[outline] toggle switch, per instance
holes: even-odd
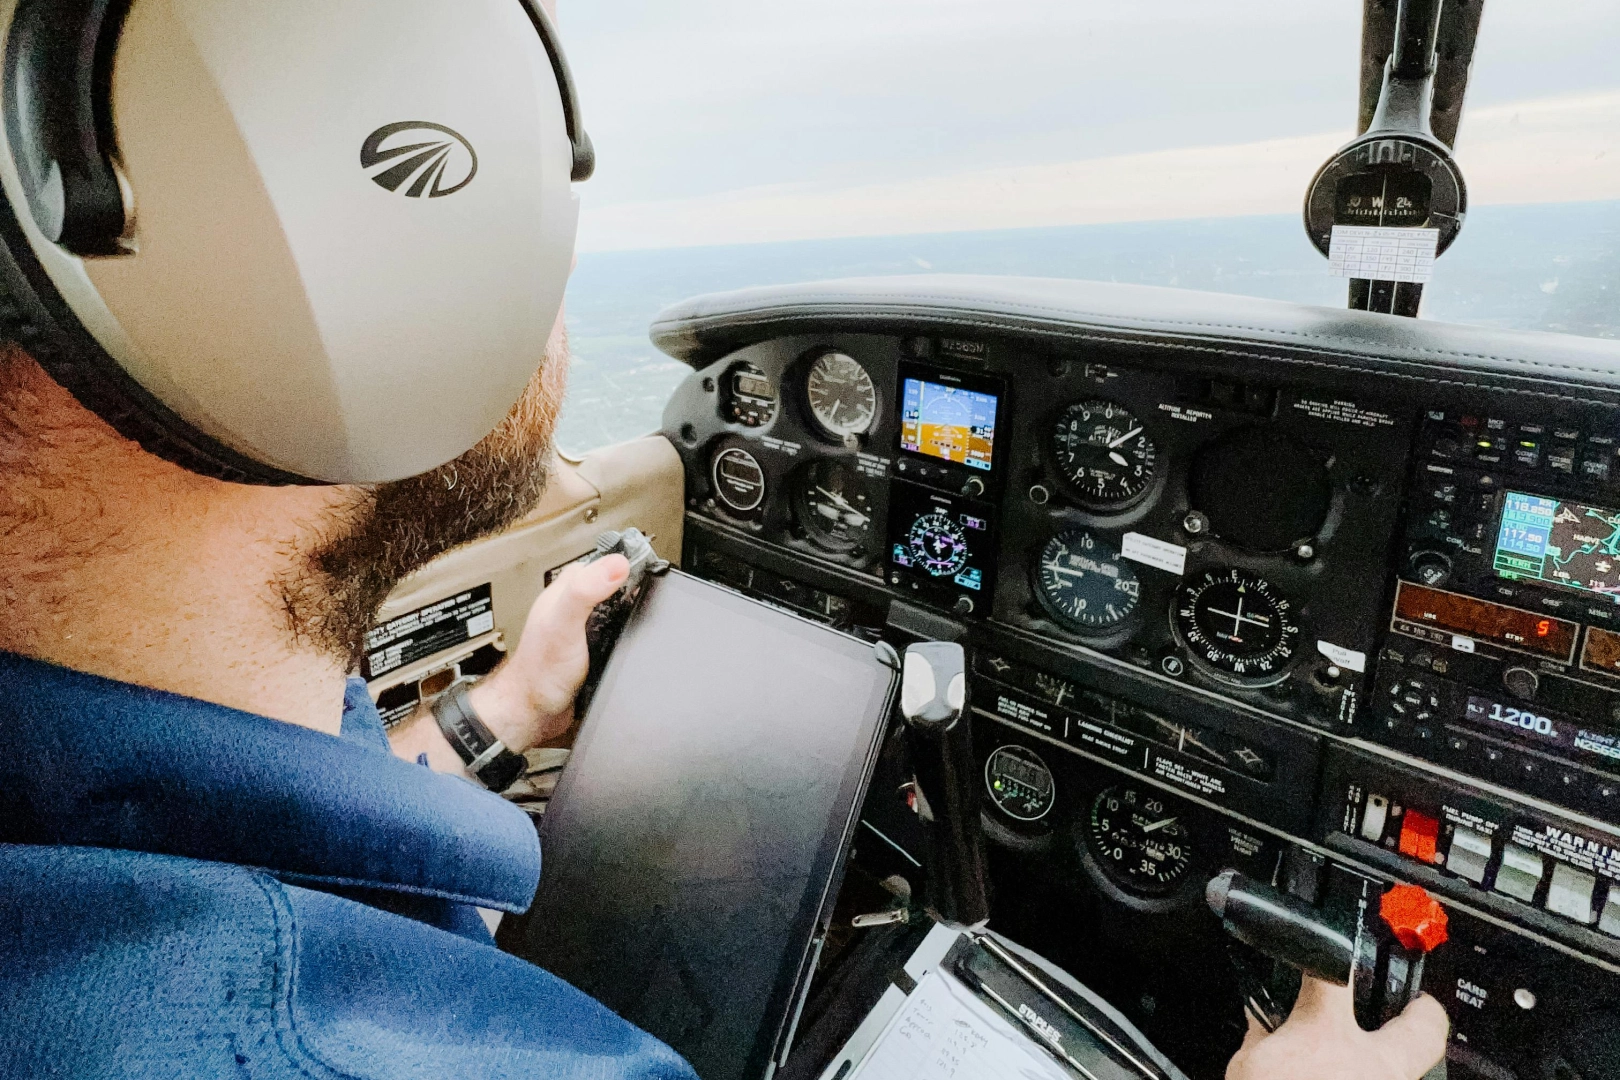
[[[1474,829],[1459,826],[1454,829],[1445,867],[1455,874],[1477,885],[1483,882],[1492,854],[1492,843],[1490,838]]]
[[[1561,863],[1556,863],[1553,868],[1545,906],[1548,911],[1559,914],[1583,924],[1590,924],[1595,920],[1592,903],[1596,877]]]
[[[1379,794],[1368,794],[1360,831],[1362,838],[1376,844],[1381,842],[1388,815],[1388,798]]]
[[[1601,932],[1620,938],[1620,885],[1610,883],[1607,887],[1606,897],[1598,924],[1598,928]]]
[[[1545,871],[1545,864],[1542,856],[1517,844],[1509,843],[1504,846],[1502,861],[1497,873],[1494,887],[1496,891],[1528,903],[1532,901]]]
[[[1438,820],[1408,807],[1402,819],[1398,848],[1400,853],[1428,864],[1435,863],[1439,828]]]

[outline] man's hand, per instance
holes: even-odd
[[[611,596],[625,581],[630,566],[622,555],[608,555],[590,564],[569,566],[541,594],[529,612],[518,647],[497,670],[469,691],[469,700],[489,730],[511,750],[519,753],[564,732],[573,721],[573,702],[589,666],[584,624],[596,605]],[[390,738],[395,754],[412,761],[424,752],[432,769],[445,772],[465,772],[460,758],[445,739],[425,706]]]
[[[588,659],[585,624],[595,606],[613,595],[628,577],[629,565],[624,556],[614,554],[588,564],[569,566],[545,589],[530,610],[517,650],[497,670],[469,691],[469,699],[488,728],[516,753],[561,734],[573,721],[573,701],[587,673]]]
[[[1251,1018],[1249,1034],[1227,1068],[1226,1080],[1418,1080],[1444,1056],[1450,1023],[1438,1001],[1427,995],[1418,996],[1402,1013],[1375,1032],[1362,1032],[1354,1017],[1351,990],[1306,976],[1292,1014],[1275,1032],[1268,1034]]]

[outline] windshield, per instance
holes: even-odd
[[[1082,0],[833,0],[813,6],[777,0],[596,0],[564,5],[561,14],[601,167],[583,188],[578,264],[566,301],[575,368],[558,442],[576,452],[655,430],[667,396],[687,369],[651,346],[646,326],[661,306],[697,292],[843,276],[940,272],[1070,277],[1184,287],[1345,307],[1345,286],[1306,239],[1299,208],[1314,170],[1355,132],[1361,4],[1352,0],[1168,0],[1145,6]],[[1487,0],[1456,149],[1471,199],[1465,227],[1427,285],[1421,314],[1429,318],[1606,337],[1620,336],[1620,4],[1595,0]]]

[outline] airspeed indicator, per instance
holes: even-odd
[[[1129,563],[1112,544],[1088,530],[1074,529],[1061,533],[1048,542],[1039,555],[1035,569],[1038,598],[1049,613],[1065,627],[1082,633],[1112,630],[1136,611],[1140,593],[1140,584]]]

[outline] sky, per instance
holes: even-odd
[[[577,188],[582,200],[579,248],[582,252],[1296,212],[1315,167],[1351,136],[1356,109],[1360,0],[825,0],[559,0],[559,22],[598,157],[597,177]],[[1457,151],[1474,205],[1620,199],[1620,5],[1614,0],[1487,0]]]

